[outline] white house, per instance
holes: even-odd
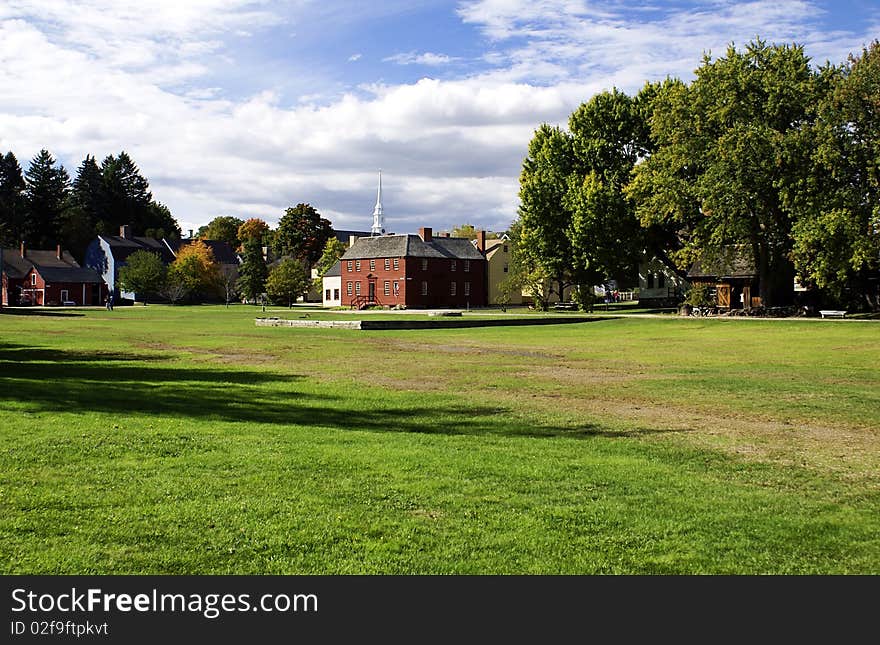
[[[341,296],[342,281],[341,272],[341,261],[337,261],[324,275],[322,279],[322,307],[338,307],[342,305]]]

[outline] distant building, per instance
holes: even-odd
[[[109,291],[114,294],[118,302],[125,300],[136,300],[137,294],[120,290],[117,283],[119,271],[126,263],[128,257],[137,251],[149,251],[158,255],[165,265],[170,264],[175,259],[175,255],[169,246],[162,241],[146,237],[134,236],[130,226],[122,225],[118,236],[100,235],[90,243],[86,250],[84,264],[102,275]]]
[[[68,251],[64,251],[60,245],[54,250],[29,250],[23,241],[18,249],[2,249],[2,304],[6,306],[27,305],[102,305],[107,292],[102,276],[95,271],[80,266]]]
[[[337,307],[342,306],[342,295],[341,261],[337,261],[322,277],[322,286],[323,288],[322,301],[322,307]]]
[[[341,305],[359,308],[373,305],[414,308],[456,308],[483,307],[487,305],[486,279],[486,258],[467,238],[433,237],[431,228],[420,228],[418,235],[409,234],[374,236],[357,239],[341,258]]]

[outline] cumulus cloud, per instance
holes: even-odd
[[[816,59],[840,61],[866,41],[877,25],[865,25],[865,34],[822,31],[818,4],[804,0],[716,2],[703,11],[688,3],[652,7],[618,2],[483,0],[459,3],[457,17],[482,35],[489,44],[472,59],[433,53],[386,54],[396,71],[406,72],[409,64],[448,64],[449,77],[339,84],[332,92],[318,86],[291,97],[281,88],[278,78],[318,76],[307,62],[286,61],[282,69],[259,57],[260,32],[278,24],[287,32],[305,22],[300,12],[314,3],[211,0],[192,2],[100,2],[96,0],[13,0],[0,6],[0,152],[13,150],[23,165],[45,146],[72,172],[87,153],[100,158],[126,149],[149,179],[155,198],[168,205],[184,229],[196,229],[218,214],[263,218],[275,224],[285,208],[301,201],[310,202],[339,228],[366,230],[371,224],[378,168],[383,169],[384,199],[389,229],[404,233],[425,225],[442,229],[466,222],[493,230],[504,230],[516,216],[519,168],[530,137],[541,122],[563,125],[580,102],[613,85],[632,92],[648,80],[692,73],[705,49],[721,53],[731,40],[741,44],[759,34],[770,41],[800,41]],[[257,90],[242,94],[231,78],[251,75],[254,68],[265,72],[249,82]],[[229,44],[238,38],[253,38],[244,54]],[[244,55],[257,58],[248,69],[241,66]]]

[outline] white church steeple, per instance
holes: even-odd
[[[382,202],[382,193],[381,170],[379,172],[379,181],[376,205],[375,205],[373,213],[373,223],[371,229],[371,235],[373,236],[385,234],[385,229],[384,216]]]

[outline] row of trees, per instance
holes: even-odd
[[[643,251],[656,255],[683,273],[695,259],[717,256],[734,244],[751,252],[760,281],[760,294],[766,306],[790,303],[794,278],[839,302],[857,297],[877,310],[877,277],[880,261],[880,45],[876,41],[843,64],[814,67],[800,45],[768,45],[759,39],[740,51],[731,46],[722,58],[705,57],[691,84],[674,78],[648,84],[634,97],[614,89],[595,96],[570,115],[568,131],[542,124],[531,139],[520,177],[520,209],[512,230],[519,280],[528,286],[553,282],[561,294],[563,287],[574,284],[576,297],[585,305],[592,295],[585,285],[598,284],[636,263]]]
[[[146,296],[153,295],[175,302],[185,299],[223,298],[228,303],[240,297],[255,303],[265,295],[272,303],[290,306],[312,286],[310,274],[312,265],[317,263],[319,279],[344,254],[345,246],[334,236],[330,223],[307,203],[287,209],[274,232],[264,220],[257,218],[242,220],[228,216],[217,217],[199,230],[199,239],[182,247],[175,261],[167,268],[156,254],[142,250],[131,255],[120,272],[119,279],[122,289]],[[239,254],[242,262],[235,270],[218,264],[203,239],[228,242]]]
[[[124,150],[116,156],[110,154],[98,165],[95,157],[87,155],[78,168],[72,181],[67,170],[44,148],[32,160],[24,173],[13,151],[0,156],[0,242],[5,246],[14,246],[24,239],[32,248],[51,248],[60,243],[81,261],[86,248],[96,235],[104,233],[116,234],[122,224],[130,224],[135,230],[150,237],[179,239],[180,227],[167,207],[153,199],[148,182],[129,155]]]

